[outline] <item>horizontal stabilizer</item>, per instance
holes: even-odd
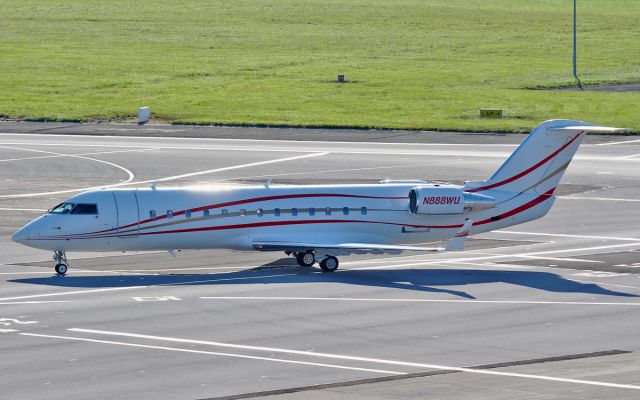
[[[563,127],[549,128],[549,130],[556,131],[570,131],[574,132],[579,131],[590,132],[599,133],[597,132],[606,133],[611,133],[627,131],[627,128],[620,128],[600,126],[583,125],[581,126],[569,126]]]

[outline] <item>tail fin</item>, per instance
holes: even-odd
[[[465,192],[481,192],[489,190],[504,191],[514,193],[533,192],[541,194],[553,192],[585,136],[587,131],[602,132],[609,132],[617,130],[617,128],[600,127],[583,122],[568,120],[550,120],[542,123],[535,128],[526,139],[491,177],[485,181],[471,181],[466,183]]]

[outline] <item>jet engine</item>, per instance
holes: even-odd
[[[497,204],[494,198],[484,195],[473,193],[468,193],[457,187],[445,187],[426,186],[412,188],[409,193],[409,209],[412,214],[426,214],[437,215],[460,214],[484,210],[494,207]]]

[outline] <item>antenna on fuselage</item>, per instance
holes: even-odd
[[[272,182],[272,179],[267,179],[269,180],[266,180],[264,184],[265,188],[269,188]]]
[[[157,182],[156,181],[152,182],[152,183],[150,187],[152,190],[156,190]]]

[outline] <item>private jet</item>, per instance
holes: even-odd
[[[433,252],[462,250],[467,236],[517,225],[543,217],[551,209],[559,182],[587,132],[610,132],[617,129],[570,120],[550,120],[538,125],[490,178],[484,181],[468,181],[463,185],[437,184],[422,180],[393,181],[386,180],[376,184],[336,185],[275,185],[268,182],[261,186],[177,188],[151,186],[144,188],[109,188],[92,190],[75,195],[24,226],[12,236],[12,240],[31,247],[53,251],[56,273],[63,276],[68,270],[67,252],[98,251],[103,252],[165,250],[222,248],[243,251],[282,251],[294,257],[300,266],[310,267],[317,262],[323,272],[333,272],[339,267],[338,256],[364,253]],[[448,240],[445,248],[427,248],[417,244]]]

